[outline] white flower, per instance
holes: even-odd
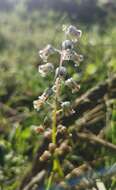
[[[75,26],[71,25],[69,27],[65,27],[64,30],[66,35],[70,37],[74,42],[77,42],[78,38],[80,38],[82,34],[82,31],[77,29]]]
[[[75,112],[72,108],[71,103],[68,101],[66,101],[62,103],[61,106],[65,115],[68,116],[70,114],[74,114]]]
[[[40,110],[44,103],[41,99],[40,99],[33,101],[34,110],[35,108],[38,112]]]
[[[69,108],[71,104],[70,103],[69,101],[64,101],[66,102],[62,102],[61,107],[64,108]]]
[[[53,72],[54,68],[53,64],[51,63],[45,63],[47,64],[40,65],[38,68],[39,73],[44,77],[49,73]]]
[[[34,110],[35,108],[38,112],[47,100],[53,93],[53,90],[50,88],[46,90],[42,95],[38,97],[38,100],[33,101]]]
[[[52,45],[48,44],[44,49],[39,51],[39,55],[43,60],[43,61],[47,62],[48,57],[53,54],[54,54],[56,50]]]
[[[74,78],[70,78],[65,81],[65,85],[69,87],[70,89],[71,87],[72,93],[78,92],[80,88],[80,85],[77,84],[73,79]]]

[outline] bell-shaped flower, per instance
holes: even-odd
[[[65,27],[64,30],[66,35],[70,37],[68,38],[70,38],[75,42],[77,42],[78,38],[80,38],[82,34],[82,31],[76,28],[75,26],[71,25],[69,27]]]
[[[68,116],[70,114],[74,114],[75,112],[72,107],[70,102],[68,101],[64,101],[66,102],[62,102],[61,106],[63,110],[64,115]]]
[[[53,90],[50,88],[46,90],[42,95],[38,97],[38,100],[35,100],[33,103],[34,109],[36,109],[38,111],[41,109],[44,104],[53,93]]]
[[[70,78],[65,81],[65,85],[69,87],[72,91],[72,93],[78,92],[80,88],[80,86],[81,85],[77,84],[77,82],[72,79],[74,78]]]
[[[46,62],[47,62],[48,57],[56,52],[56,49],[50,44],[48,44],[44,49],[39,51],[39,55],[45,63]]]
[[[39,73],[44,77],[49,73],[53,72],[54,68],[53,64],[51,63],[45,63],[47,64],[40,65],[38,68]]]
[[[38,112],[44,104],[44,101],[40,99],[33,101],[34,110],[35,108]]]

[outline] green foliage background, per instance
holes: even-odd
[[[32,161],[35,152],[42,137],[33,133],[33,125],[40,125],[49,109],[48,107],[39,113],[34,111],[32,103],[34,99],[42,93],[44,89],[50,85],[53,79],[49,75],[49,80],[41,78],[41,77],[37,71],[38,65],[42,63],[42,62],[38,56],[38,50],[43,48],[46,44],[51,43],[59,49],[63,39],[62,24],[73,24],[79,27],[83,32],[82,38],[77,47],[78,52],[84,55],[84,60],[81,65],[81,75],[75,75],[71,66],[70,71],[74,78],[78,79],[81,83],[81,89],[78,96],[86,91],[86,90],[107,78],[111,74],[116,72],[116,55],[115,51],[116,47],[116,28],[114,22],[116,15],[114,9],[115,9],[115,5],[108,7],[100,1],[94,1],[98,4],[95,4],[96,11],[94,15],[95,19],[91,20],[91,16],[88,12],[88,22],[85,18],[83,12],[80,12],[79,20],[76,15],[72,15],[64,6],[64,10],[54,11],[53,7],[48,11],[43,7],[41,12],[38,6],[38,9],[29,9],[29,1],[21,1],[13,7],[11,7],[0,11],[0,184],[1,190],[16,190],[17,187],[22,177],[22,171],[28,170]],[[107,138],[111,141],[116,144],[116,106],[114,106],[112,111],[111,130]],[[106,165],[110,165],[115,162],[115,155],[111,155],[108,153],[109,158]],[[57,65],[59,60],[55,55],[52,61]],[[73,99],[65,90],[64,98],[69,97]],[[102,17],[99,16],[98,12],[107,13]],[[115,184],[114,180],[110,189],[110,190],[114,188]],[[67,2],[70,4],[70,1],[62,1],[60,2],[65,4]],[[75,1],[79,7],[80,1]],[[104,149],[101,155],[104,154]]]

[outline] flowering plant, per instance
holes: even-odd
[[[78,67],[81,60],[82,61],[83,60],[83,56],[76,53],[74,49],[75,45],[78,41],[82,34],[81,30],[78,30],[75,26],[69,25],[71,26],[63,26],[63,30],[65,34],[65,39],[62,43],[61,50],[59,50],[55,48],[51,45],[47,45],[44,49],[39,51],[39,55],[43,61],[45,63],[41,65],[40,64],[38,70],[42,77],[46,77],[49,73],[53,73],[54,71],[54,83],[52,87],[50,87],[44,91],[42,95],[38,97],[38,99],[33,102],[34,108],[38,111],[46,104],[47,104],[51,105],[52,111],[52,141],[49,145],[49,150],[44,152],[40,158],[41,161],[46,160],[52,157],[53,162],[53,166],[50,177],[49,178],[46,189],[49,190],[51,186],[53,179],[55,173],[56,173],[61,177],[63,177],[63,172],[59,158],[59,154],[60,155],[68,150],[69,151],[70,151],[70,147],[68,142],[67,140],[63,142],[59,145],[57,141],[57,135],[58,131],[65,133],[67,128],[61,125],[57,125],[57,115],[61,112],[62,112],[66,115],[75,113],[75,112],[72,107],[70,101],[64,101],[60,99],[61,89],[62,83],[70,89],[72,93],[75,93],[79,91],[80,87],[80,86],[73,78],[69,76],[65,63],[71,61],[75,63],[74,67]],[[59,53],[60,57],[59,65],[56,69],[54,65],[48,61],[50,56],[51,56],[55,53]],[[38,127],[37,131],[44,131],[40,125],[41,130]]]

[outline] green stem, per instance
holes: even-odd
[[[64,175],[58,158],[57,156],[54,160],[53,165],[53,171],[58,171],[60,177],[63,177]]]
[[[57,100],[55,100],[53,114],[53,118],[52,133],[52,143],[56,144],[56,131],[57,133],[56,121],[57,117],[56,119],[57,115]],[[59,175],[62,176],[63,176],[63,171],[62,171],[58,157],[56,155],[54,156],[53,165],[53,171],[58,171]]]
[[[50,190],[50,189],[52,185],[53,176],[54,172],[51,172],[51,174],[48,180],[48,181],[47,185],[46,190]]]
[[[56,130],[57,132],[56,125],[56,115],[57,111],[56,104],[55,102],[53,113],[53,117],[52,130],[52,143],[56,144]]]
[[[60,81],[60,78],[58,78],[56,82],[56,91],[54,103],[54,106],[52,118],[52,144],[53,142],[56,146],[56,141],[57,125],[57,107],[58,99],[60,92],[60,83],[59,85]],[[58,172],[59,176],[62,177],[64,176],[63,173],[60,163],[60,162],[57,155],[52,155],[54,156],[53,165],[53,166],[50,177],[49,176],[48,183],[46,189],[46,190],[50,190],[52,183],[53,178],[53,174],[56,172]],[[63,66],[62,65],[62,58],[60,61],[59,67]]]

